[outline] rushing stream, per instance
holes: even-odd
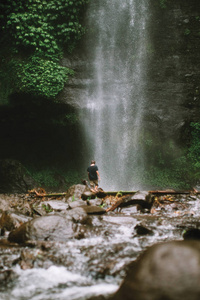
[[[85,96],[87,99],[85,109],[81,111],[82,115],[81,118],[85,132],[85,142],[87,145],[87,152],[84,157],[87,163],[92,159],[96,160],[102,175],[102,187],[106,190],[115,190],[120,189],[124,190],[141,189],[141,175],[144,169],[144,162],[142,140],[141,134],[143,127],[143,110],[146,99],[145,88],[146,78],[145,74],[146,60],[146,51],[148,51],[148,19],[150,14],[148,8],[148,0],[105,0],[101,1],[95,0],[90,3],[87,16],[87,25],[89,32],[85,37],[88,51],[90,54],[89,61],[92,77],[87,86]]]
[[[15,275],[12,279],[7,282],[0,285],[0,300],[26,300],[30,299],[35,300],[85,300],[98,295],[108,296],[117,290],[125,275],[126,268],[130,262],[136,259],[141,252],[149,246],[161,241],[178,240],[183,240],[183,231],[189,227],[194,227],[199,218],[199,197],[194,198],[182,195],[179,199],[170,199],[165,205],[155,206],[155,210],[151,213],[143,213],[137,210],[135,206],[123,208],[121,212],[114,211],[100,216],[93,216],[93,226],[88,237],[80,239],[72,239],[65,242],[54,242],[46,252],[40,248],[20,247],[15,246],[9,247],[0,247],[1,261],[1,270],[13,270]],[[26,257],[28,252],[28,257],[34,256],[34,268],[21,269],[19,265],[19,257]],[[138,225],[143,227],[148,228],[149,232],[145,234],[138,233],[136,229]]]

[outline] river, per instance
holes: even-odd
[[[39,246],[33,247],[10,245],[5,246],[1,243],[0,251],[1,253],[1,271],[12,270],[14,275],[6,281],[2,281],[0,288],[0,299],[5,300],[26,300],[30,299],[35,300],[88,300],[96,296],[101,295],[106,297],[117,290],[125,275],[128,264],[136,259],[140,253],[150,246],[158,242],[174,240],[183,240],[183,232],[188,228],[195,227],[199,219],[199,206],[200,201],[199,197],[193,197],[183,195],[176,199],[170,199],[165,205],[155,206],[155,210],[149,213],[138,211],[135,206],[123,208],[121,212],[110,212],[101,216],[93,216],[93,226],[89,235],[85,238],[68,240],[65,242],[55,242],[46,247],[46,251]],[[28,256],[32,262],[31,268],[26,268],[22,269],[19,264],[19,258]],[[140,234],[137,230],[137,226],[148,228],[149,232]],[[3,236],[1,242],[6,239]]]

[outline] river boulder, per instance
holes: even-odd
[[[111,299],[114,300],[170,300],[200,300],[200,241],[173,241],[171,242],[162,243],[154,245],[146,250],[136,261],[130,264],[126,277],[118,291]]]
[[[33,218],[26,216],[25,216],[16,212],[6,211],[4,211],[1,216],[0,219],[0,227],[1,235],[3,235],[5,231],[10,231],[21,226],[21,224],[26,222]]]
[[[67,199],[71,197],[73,198],[73,201],[77,199],[80,199],[82,194],[82,192],[83,194],[86,189],[87,191],[87,187],[85,185],[81,184],[77,184],[72,186],[66,191],[66,197]]]
[[[65,241],[68,239],[76,237],[77,225],[73,221],[71,216],[49,215],[47,216],[38,217],[21,225],[20,227],[10,232],[8,238],[9,242],[24,243],[29,240],[41,240],[48,241],[46,240],[55,241]]]

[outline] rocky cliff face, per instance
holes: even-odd
[[[172,137],[183,141],[187,129],[191,121],[199,121],[200,113],[199,107],[200,107],[199,91],[200,83],[200,4],[198,0],[189,1],[185,0],[172,1],[170,0],[166,2],[166,8],[161,8],[156,1],[151,1],[151,40],[149,47],[148,82],[147,88],[149,111],[147,115],[148,123],[152,124],[153,128],[157,127],[157,132],[166,138]]]
[[[145,177],[151,178],[148,184],[154,186],[152,178],[162,178],[161,186],[171,186],[171,182],[166,183],[168,177],[174,182],[178,181],[180,176],[182,182],[189,182],[184,170],[191,168],[184,156],[185,150],[190,145],[191,133],[190,123],[200,121],[200,24],[200,5],[199,0],[162,0],[146,0],[145,3],[148,16],[145,27],[145,42],[142,49],[146,48],[141,80],[141,87],[137,89],[138,83],[134,84],[134,78],[137,67],[133,66],[133,74],[129,77],[123,78],[125,82],[119,82],[118,86],[120,90],[120,84],[133,84],[127,96],[132,102],[128,107],[128,114],[133,118],[128,121],[132,126],[127,142],[124,137],[127,132],[119,133],[114,143],[115,148],[119,149],[116,140],[122,136],[122,144],[127,143],[133,145],[127,156],[121,160],[127,164],[127,169],[131,169],[131,177],[133,170],[140,173],[143,164],[145,174],[140,175],[143,184]],[[100,32],[96,23],[101,22],[93,18],[88,27],[89,32],[82,41],[75,56],[64,60],[63,64],[75,68],[76,76],[66,87],[61,97],[71,105],[77,107],[83,112],[87,104],[87,99],[94,96],[96,89],[94,56],[98,49],[94,44],[100,36]],[[133,138],[136,128],[133,124],[136,114],[134,106],[144,98],[146,99],[142,105],[140,129],[137,143]],[[129,64],[140,56],[141,54],[132,54],[131,58],[125,55],[124,64]],[[93,8],[92,13],[107,3],[96,0],[92,2]],[[129,159],[132,153],[139,153],[143,155],[141,159],[133,163]],[[123,35],[116,40],[116,46],[126,47]],[[132,47],[139,45],[133,31],[133,38]],[[134,26],[141,25],[142,18],[135,21]],[[125,27],[130,26],[129,21],[124,18]],[[141,2],[135,0],[134,4],[137,9]],[[86,141],[82,144],[87,144],[88,132],[86,129]],[[141,150],[134,149],[136,142]],[[121,122],[123,116],[115,117]],[[104,83],[105,88],[109,84],[109,80]],[[101,152],[97,160],[105,155]],[[114,67],[119,62],[115,58]],[[114,155],[107,149],[111,158]],[[88,154],[86,150],[83,161]],[[162,171],[167,174],[165,179]],[[86,20],[92,16],[86,15]],[[130,178],[130,173],[127,177],[128,182]],[[137,181],[133,175],[133,182]],[[104,60],[107,54],[103,53]],[[111,33],[110,39],[114,38]],[[107,170],[102,173],[108,174]],[[103,148],[108,144],[104,143]],[[172,175],[172,168],[175,175]]]
[[[199,0],[179,0],[175,1],[170,0],[161,2],[165,4],[163,8],[160,1],[150,1],[149,7],[150,21],[149,27],[150,37],[147,51],[148,59],[147,83],[146,88],[147,104],[145,118],[146,126],[153,136],[162,139],[176,139],[180,142],[184,139],[188,127],[191,121],[198,121],[200,117],[200,101],[199,97],[200,79],[200,7]],[[92,40],[87,41],[86,45],[80,45],[79,50],[76,56],[70,59],[64,59],[63,64],[73,67],[76,72],[76,76],[67,86],[61,97],[74,106],[83,108],[87,97],[85,89],[86,85],[93,85],[93,75],[90,67],[92,52]]]

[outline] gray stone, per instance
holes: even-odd
[[[32,219],[31,217],[25,216],[21,214],[12,212],[10,211],[4,211],[1,216],[0,221],[0,228],[3,235],[4,231],[10,231],[21,226],[21,224],[26,222]]]
[[[74,201],[68,201],[69,207],[72,209],[78,207],[80,207],[86,204],[85,203],[83,200],[76,200]]]
[[[64,241],[71,238],[75,237],[74,224],[71,217],[67,218],[59,215],[50,215],[48,216],[44,216],[36,218],[23,224],[18,228],[10,232],[8,238],[9,242],[24,243],[29,240],[42,240]]]
[[[48,200],[50,201],[45,201],[40,204],[43,205],[49,205],[49,207],[55,211],[60,211],[69,209],[69,207],[68,203],[62,202],[64,201],[54,200]]]
[[[95,214],[97,215],[106,213],[106,210],[100,207],[96,206],[85,205],[84,207],[83,205],[83,208],[87,213],[88,214],[90,215]]]
[[[89,191],[84,191],[86,192],[82,193],[81,197],[84,201],[85,200],[95,199],[96,196],[93,192]]]
[[[82,194],[87,188],[86,186],[81,184],[76,184],[78,185],[74,185],[69,188],[66,192],[66,198],[73,197],[75,199],[80,199]]]
[[[117,293],[112,298],[112,300],[162,300],[166,299],[175,300],[199,300],[200,296],[200,248],[200,241],[172,241],[174,242],[161,243],[148,248],[137,260],[137,261],[130,264],[127,275]]]

